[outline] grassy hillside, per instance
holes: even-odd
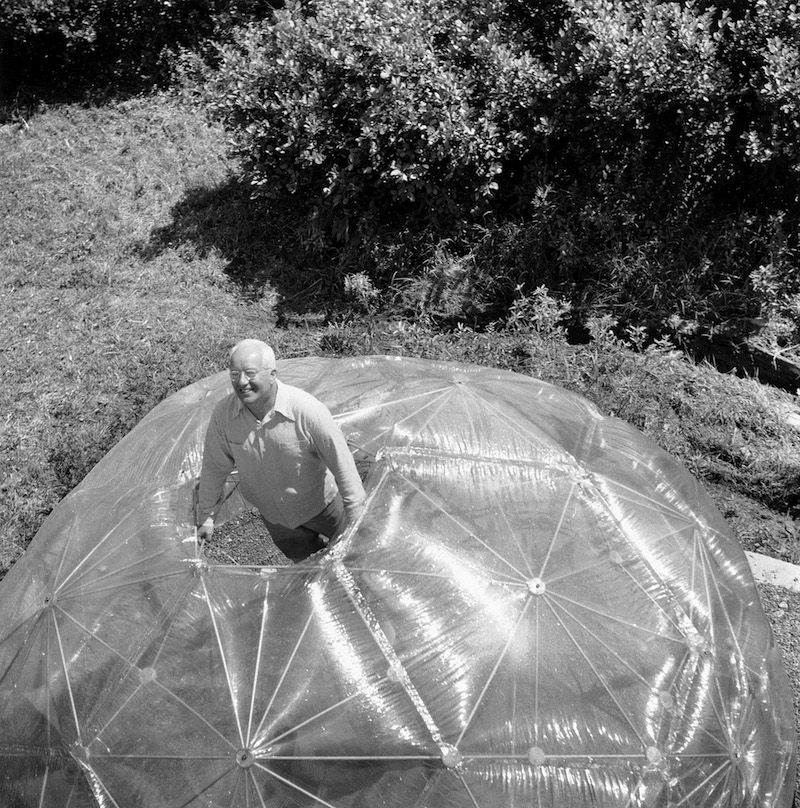
[[[795,397],[691,363],[659,343],[636,351],[617,342],[606,319],[593,319],[591,343],[571,346],[556,324],[559,303],[543,291],[517,300],[508,326],[478,333],[465,327],[439,331],[423,311],[413,322],[373,309],[370,287],[354,281],[324,289],[315,267],[295,266],[274,220],[253,208],[226,153],[224,134],[169,96],[155,96],[97,107],[74,105],[41,109],[0,126],[0,208],[4,237],[0,243],[0,340],[2,360],[0,447],[0,576],[19,557],[49,511],[144,414],[167,395],[222,366],[229,345],[247,335],[272,340],[282,356],[390,353],[478,362],[528,373],[584,393],[604,410],[633,422],[700,476],[747,548],[800,562],[800,414]]]

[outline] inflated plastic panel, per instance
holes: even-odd
[[[300,564],[261,568],[211,563],[195,540],[191,510],[205,427],[214,404],[231,391],[226,372],[202,381],[159,404],[55,510],[0,588],[0,804],[17,808],[135,808],[331,808],[632,808],[636,806],[791,806],[795,745],[791,693],[744,554],[706,495],[687,471],[633,428],[571,393],[521,375],[471,366],[387,357],[289,360],[279,363],[280,378],[309,390],[328,404],[360,457],[370,459],[365,516],[333,548]],[[225,508],[228,518],[246,506],[234,491]]]

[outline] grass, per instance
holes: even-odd
[[[605,411],[635,424],[700,476],[746,548],[800,563],[800,431],[786,420],[798,408],[794,396],[691,363],[662,344],[635,349],[613,337],[609,322],[600,318],[592,322],[593,342],[570,346],[551,315],[558,304],[545,294],[520,299],[510,326],[478,333],[467,328],[443,330],[424,317],[415,321],[345,300],[341,289],[321,289],[313,266],[297,264],[278,220],[251,209],[236,167],[226,155],[224,133],[167,95],[155,95],[97,107],[77,104],[40,109],[0,127],[0,205],[4,235],[0,248],[0,341],[2,356],[0,448],[0,576],[16,561],[52,508],[147,411],[169,394],[222,366],[229,345],[245,335],[271,339],[282,356],[388,353],[481,363],[527,373],[583,393]],[[328,302],[324,308],[303,290],[324,294]]]

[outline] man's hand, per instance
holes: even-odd
[[[207,541],[211,539],[214,529],[214,522],[212,517],[208,517],[202,524],[198,526],[197,530],[198,540]]]

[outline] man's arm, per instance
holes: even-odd
[[[326,407],[322,404],[314,422],[314,443],[321,458],[333,475],[342,498],[349,524],[356,520],[362,512],[366,495],[352,454],[342,431]]]
[[[222,502],[225,483],[234,466],[234,462],[225,439],[217,410],[215,410],[207,429],[204,444],[202,466],[198,488],[198,499],[196,519],[198,530],[198,538],[209,539],[213,533],[215,517]]]

